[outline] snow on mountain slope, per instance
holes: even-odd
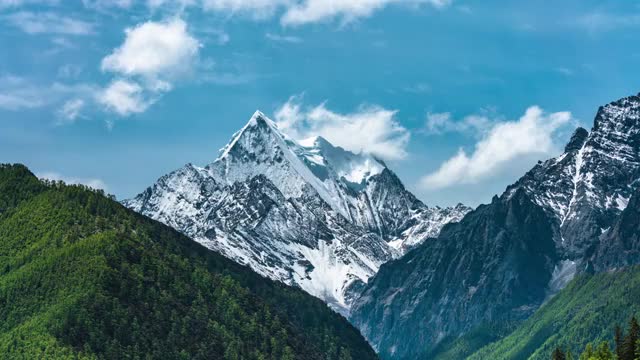
[[[398,178],[379,160],[368,154],[355,154],[334,146],[320,136],[297,143],[278,130],[277,125],[260,112],[256,112],[248,123],[236,133],[214,162],[204,167],[188,165],[160,178],[156,183],[134,198],[123,202],[126,206],[175,228],[208,247],[252,268],[264,276],[297,286],[324,300],[339,311],[347,312],[353,297],[382,264],[401,255],[405,250],[437,235],[444,224],[458,220],[471,209],[461,206],[444,209],[427,207],[406,190]]]
[[[640,170],[640,96],[629,96],[599,108],[591,134],[582,128],[577,129],[562,155],[539,164],[508,189],[506,193],[511,193],[518,188],[523,188],[556,219],[559,229],[556,241],[567,257],[573,259],[583,255],[585,250],[596,243],[603,231],[610,227],[626,206],[634,188],[634,183]]]

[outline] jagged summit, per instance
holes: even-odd
[[[591,133],[581,128],[577,129],[561,155],[536,166],[516,183],[507,189],[507,195],[516,188],[522,187],[533,196],[535,202],[552,214],[559,227],[556,240],[568,258],[574,259],[581,256],[585,250],[595,243],[602,232],[607,229],[625,207],[634,187],[630,186],[640,172],[640,96],[630,96],[610,103],[598,109]]]
[[[438,234],[444,224],[458,220],[471,209],[463,207],[441,209],[427,207],[406,190],[396,175],[372,155],[363,152],[356,154],[335,145],[320,136],[298,142],[287,136],[263,113],[256,111],[248,122],[234,134],[217,159],[204,167],[188,165],[160,178],[156,183],[134,198],[123,202],[128,207],[167,224],[188,235],[206,246],[250,267],[264,276],[297,286],[326,301],[339,311],[346,312],[356,293],[378,269],[380,265],[399,256],[410,248]]]
[[[232,136],[231,141],[220,150],[220,154],[217,160],[219,160],[227,156],[236,144],[240,138],[244,135],[247,129],[261,129],[267,132],[274,131],[279,133],[276,124],[271,120],[263,113],[259,110],[256,110],[247,123],[238,131]]]
[[[574,132],[569,141],[565,147],[564,152],[567,153],[579,150],[584,144],[589,134],[587,130],[579,126]]]

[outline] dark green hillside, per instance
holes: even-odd
[[[613,345],[615,325],[626,324],[631,316],[640,312],[640,267],[626,268],[626,270],[581,276],[575,279],[564,289],[543,306],[512,333],[503,339],[487,346],[469,358],[472,359],[507,359],[511,360],[526,359],[550,359],[555,347],[571,351],[574,355],[582,353],[587,343],[591,342],[597,344],[604,340]]]
[[[204,248],[170,228],[128,210],[102,193],[79,186],[67,186],[60,183],[41,183],[23,165],[0,165],[0,359],[263,359],[375,359],[376,355],[363,338],[345,319],[328,309],[325,304],[301,291],[262,278],[248,269]]]

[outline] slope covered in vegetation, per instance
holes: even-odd
[[[160,359],[375,359],[376,355],[356,329],[320,301],[299,290],[270,281],[201,246],[168,227],[128,210],[102,193],[78,186],[41,182],[22,165],[0,165],[0,357],[22,359]]]
[[[483,348],[471,356],[470,359],[507,359],[511,360],[524,359],[549,359],[556,348],[576,354],[581,354],[589,342],[596,344],[605,341],[613,343],[616,326],[627,322],[632,316],[640,311],[640,267],[632,267],[627,269],[590,275],[582,275],[575,279],[564,289],[545,304],[533,315],[508,336]]]

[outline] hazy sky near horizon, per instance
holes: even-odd
[[[537,162],[559,154],[576,126],[591,127],[598,106],[640,91],[640,2],[580,0],[555,1],[431,0],[83,0],[0,0],[0,162],[23,162],[40,176],[103,187],[121,199],[138,194],[162,175],[189,162],[203,166],[213,160],[235,132],[245,124],[257,108],[273,118],[288,135],[301,139],[318,133],[348,150],[372,152],[384,160],[410,190],[429,205],[476,204],[487,202]]]

